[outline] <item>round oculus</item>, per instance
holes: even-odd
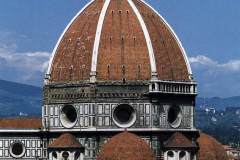
[[[12,157],[16,158],[20,158],[24,156],[25,152],[25,147],[23,143],[19,141],[15,141],[17,142],[12,143],[10,147],[10,153]]]
[[[69,158],[69,153],[65,151],[62,153],[62,155],[63,159],[66,160]]]
[[[122,128],[126,128],[130,127],[135,123],[136,119],[136,112],[134,108],[130,105],[126,104],[121,104],[117,106],[116,106],[113,111],[113,120],[116,125]]]
[[[67,128],[71,128],[74,127],[77,121],[77,111],[75,107],[71,105],[65,105],[61,110],[60,116],[60,120],[63,126]]]

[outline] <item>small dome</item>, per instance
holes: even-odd
[[[163,80],[184,81],[191,81],[191,69],[185,51],[176,35],[172,29],[160,14],[159,14],[143,1],[141,0],[93,0],[81,10],[69,24],[63,33],[58,42],[53,53],[49,66],[48,73],[50,82],[83,81],[88,81],[93,76],[99,81],[120,81],[124,79],[128,81],[145,80],[149,80],[153,77]]]
[[[146,142],[139,137],[134,134],[126,132],[125,132],[118,134],[110,139],[101,149],[99,154],[97,158],[97,160],[155,160],[154,155],[149,146]]]
[[[84,148],[80,143],[72,134],[68,133],[63,133],[60,137],[53,141],[48,147],[49,148],[65,148],[63,149],[72,148]]]
[[[198,158],[200,160],[228,160],[228,158],[227,154],[224,149],[222,145],[214,138],[206,134],[202,133],[201,133],[199,138],[198,140],[200,151],[199,149]]]

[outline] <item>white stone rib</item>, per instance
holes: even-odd
[[[54,58],[59,45],[63,38],[63,37],[72,24],[83,11],[95,1],[93,0],[92,0],[84,6],[76,15],[70,22],[64,30],[59,39],[58,40],[57,44],[56,44],[51,56],[50,59],[46,75],[50,75],[53,61]]]
[[[163,17],[160,13],[159,13],[152,7],[146,2],[143,0],[139,0],[142,2],[155,12],[159,17],[160,15],[160,17],[163,21],[167,27],[171,32],[173,35],[173,36],[176,40],[183,54],[184,59],[187,66],[188,72],[191,77],[192,73],[192,72],[190,64],[185,50],[183,46],[182,45],[181,41],[180,40],[170,25]],[[189,77],[190,79],[192,78],[190,77]]]
[[[132,8],[139,21],[143,31],[145,38],[148,49],[149,56],[150,60],[151,68],[152,78],[154,75],[156,79],[157,75],[156,64],[155,57],[153,49],[152,44],[149,33],[147,29],[146,25],[140,13],[135,5],[132,0],[128,0],[128,2]]]
[[[91,76],[95,77],[92,79],[90,78],[90,81],[95,81],[96,72],[97,66],[98,53],[100,41],[102,29],[103,28],[103,24],[107,10],[111,0],[105,0],[103,7],[100,14],[99,19],[97,26],[97,30],[96,31],[94,44],[93,49],[92,60],[91,71],[90,76]]]

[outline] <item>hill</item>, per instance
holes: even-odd
[[[42,96],[42,89],[39,87],[12,82],[1,80],[0,81],[0,115],[1,117],[6,116],[15,116],[21,114],[41,115],[41,108],[42,100],[41,102]]]
[[[205,98],[205,102],[206,106],[211,107],[213,107],[217,109],[218,110],[223,110],[227,107],[240,107],[240,96],[233,96],[235,97],[221,98],[219,97]],[[201,105],[205,104],[204,103],[204,98],[201,97],[197,97],[196,101],[196,105],[198,109]]]

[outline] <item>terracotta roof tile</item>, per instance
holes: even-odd
[[[127,1],[128,0],[111,0],[107,9],[102,27],[97,59],[96,64],[97,80],[102,81],[119,81],[124,78],[128,81],[143,80],[147,80],[151,79],[151,65],[148,48],[148,44],[141,25],[134,11]],[[76,82],[89,80],[91,69],[94,43],[95,39],[97,26],[104,1],[102,0],[95,0],[75,19],[65,33],[57,47],[56,53],[51,65],[50,78],[50,82],[64,82],[69,81]],[[164,80],[178,80],[189,81],[189,75],[186,62],[183,55],[183,51],[178,41],[170,29],[166,24],[162,18],[158,16],[155,12],[144,4],[139,0],[134,0],[133,2],[139,11],[146,25],[152,44],[155,60],[156,58],[156,69],[158,74],[158,78]]]
[[[148,144],[142,139],[134,134],[126,132],[125,132],[118,134],[110,139],[101,149],[99,155],[97,156],[97,160],[155,160],[154,154],[153,153]]]
[[[5,119],[0,119],[0,129],[37,129],[42,128],[42,122],[41,118],[3,118]]]
[[[83,148],[83,147],[80,143],[72,134],[68,133],[65,133],[63,134],[58,138],[51,143],[48,148]]]
[[[100,13],[103,6],[104,2],[103,0],[96,0],[88,6],[76,19],[70,26],[67,31],[62,38],[61,42],[58,46],[53,62],[52,67],[51,77],[51,81],[67,81],[71,80],[72,81],[85,80],[89,79],[89,75],[91,67],[93,46],[95,38],[96,30]]]
[[[133,0],[140,13],[142,16],[148,30],[151,39],[157,66],[158,78],[164,80],[183,80],[187,81],[189,80],[189,76],[186,64],[182,53],[181,48],[173,34],[162,18],[158,16],[155,12],[152,11],[152,9],[139,0]]]
[[[223,146],[214,138],[206,134],[202,133],[201,132],[199,140],[198,141],[200,149],[198,155],[198,160],[227,160],[228,158]]]
[[[185,148],[196,148],[197,146],[197,145],[193,143],[181,133],[179,132],[177,132],[173,134],[165,143],[164,147],[167,148],[180,148],[178,147]]]

